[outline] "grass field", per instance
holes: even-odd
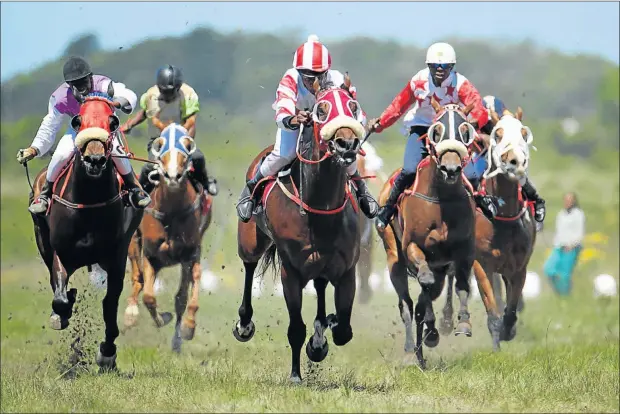
[[[184,343],[182,356],[170,351],[171,325],[157,331],[142,306],[139,326],[119,337],[118,362],[121,374],[98,374],[94,362],[96,346],[103,338],[101,308],[103,293],[88,285],[88,277],[82,270],[74,280],[80,300],[69,328],[61,333],[47,329],[51,297],[43,265],[4,267],[1,280],[2,298],[1,310],[2,412],[189,412],[311,412],[619,412],[618,300],[593,300],[590,276],[577,274],[574,296],[563,300],[555,297],[545,285],[541,297],[527,301],[519,320],[516,340],[503,344],[501,353],[493,354],[481,302],[473,301],[474,337],[442,337],[438,348],[425,350],[430,365],[426,373],[404,362],[403,330],[393,293],[377,293],[369,305],[355,305],[353,321],[354,339],[341,349],[330,343],[330,355],[320,364],[307,365],[307,357],[302,353],[302,386],[288,385],[290,353],[286,336],[288,319],[283,298],[267,294],[254,300],[256,334],[251,342],[237,343],[231,332],[240,298],[240,280],[236,288],[224,287],[212,294],[202,293],[195,340]],[[173,269],[162,276],[170,288],[160,296],[160,308],[173,311],[172,291],[179,273]],[[305,296],[304,319],[310,328],[317,305],[312,296]],[[89,366],[78,365],[70,374],[63,375],[75,362],[76,347]],[[118,317],[121,322],[128,288],[126,284]],[[437,313],[444,302],[441,298],[435,308]],[[328,310],[334,306],[328,296]]]

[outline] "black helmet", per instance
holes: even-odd
[[[159,69],[157,73],[157,85],[161,92],[166,91],[178,90],[183,83],[183,79],[182,74],[180,69],[171,65],[167,65]]]
[[[89,65],[83,58],[75,56],[71,56],[65,63],[63,67],[63,73],[64,79],[67,83],[82,79],[90,75],[92,75],[92,71]]]

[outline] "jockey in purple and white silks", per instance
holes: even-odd
[[[41,157],[50,151],[54,144],[57,133],[66,121],[79,114],[81,102],[89,93],[98,92],[106,94],[112,97],[118,108],[125,114],[130,114],[137,105],[137,95],[122,83],[115,82],[103,75],[94,75],[88,63],[80,57],[70,57],[64,65],[63,74],[65,82],[54,91],[49,99],[48,113],[44,118],[33,141],[29,147],[18,152],[17,161],[23,164],[36,157]],[[41,190],[40,194],[29,207],[29,211],[34,214],[42,214],[47,211],[54,183],[63,169],[71,159],[75,150],[75,143],[76,132],[70,126],[53,153],[46,175],[46,181]],[[125,188],[130,194],[129,200],[135,208],[145,208],[150,202],[150,197],[141,187],[135,178],[130,161],[126,158],[112,158],[116,168],[123,178]],[[126,155],[121,152],[122,145],[117,134],[113,144],[112,155]]]

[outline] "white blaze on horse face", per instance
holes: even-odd
[[[514,117],[506,113],[499,121],[491,134],[492,144],[492,156],[497,167],[511,174],[515,174],[521,176],[526,173],[527,165],[529,158],[529,145],[533,141],[533,136],[530,130]],[[517,165],[507,164],[502,160],[505,155],[509,156],[511,160],[515,160]],[[496,131],[501,128],[503,132],[501,139],[497,143]],[[522,132],[524,128],[527,132],[527,136],[525,139]]]

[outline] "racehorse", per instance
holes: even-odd
[[[405,353],[415,352],[421,369],[426,367],[422,349],[422,330],[425,324],[424,343],[429,347],[435,347],[440,343],[432,303],[441,293],[448,268],[452,263],[456,272],[456,288],[460,302],[459,321],[455,334],[471,336],[471,326],[468,308],[469,286],[469,275],[473,265],[475,275],[483,294],[489,315],[489,324],[498,325],[499,318],[490,284],[484,271],[474,259],[477,248],[488,249],[492,235],[492,225],[481,213],[477,213],[472,197],[473,189],[463,177],[462,168],[469,156],[468,149],[475,139],[475,129],[466,119],[473,105],[461,109],[458,105],[448,104],[442,108],[432,97],[431,102],[437,114],[425,137],[427,144],[428,156],[420,163],[414,184],[399,198],[397,213],[385,230],[377,229],[383,241],[392,283],[398,295],[400,313],[406,330]],[[413,303],[408,290],[408,276],[417,278],[421,288],[415,310],[416,342],[414,347],[412,328]],[[396,176],[401,170],[397,169],[385,184],[380,195],[380,204],[384,204]],[[487,237],[476,239],[477,233],[483,234]]]
[[[74,288],[67,292],[68,281],[72,274],[81,267],[97,264],[106,271],[108,276],[106,296],[103,301],[103,316],[105,324],[105,341],[101,343],[96,360],[101,369],[116,369],[116,340],[119,334],[117,322],[118,303],[122,290],[129,244],[132,235],[140,223],[143,213],[124,203],[121,191],[121,179],[111,159],[111,152],[120,120],[114,113],[112,99],[102,94],[91,94],[85,98],[79,113],[71,120],[71,126],[77,133],[75,140],[76,151],[54,185],[52,201],[46,216],[32,215],[36,240],[40,254],[49,270],[51,287],[54,294],[50,324],[52,329],[61,330],[68,326],[78,291]],[[30,197],[30,202],[39,194],[44,181],[47,167],[37,175]]]
[[[356,286],[355,279],[356,264],[360,254],[360,225],[358,208],[346,170],[355,161],[365,129],[356,118],[361,109],[346,91],[351,83],[347,75],[344,89],[316,80],[313,85],[317,102],[313,109],[313,126],[303,127],[298,142],[297,157],[287,170],[279,173],[277,177],[268,177],[262,200],[263,210],[247,223],[238,222],[238,253],[245,267],[245,283],[242,303],[238,312],[240,319],[232,330],[236,339],[243,342],[250,340],[255,332],[251,299],[252,278],[259,261],[263,256],[263,272],[271,263],[275,269],[275,254],[279,256],[281,264],[281,279],[289,315],[288,338],[292,355],[291,382],[301,383],[300,355],[306,334],[306,326],[302,318],[302,290],[309,281],[313,280],[317,295],[317,312],[314,324],[315,332],[306,345],[306,353],[311,361],[320,362],[327,356],[328,346],[324,331],[330,326],[334,345],[341,346],[347,344],[353,337],[350,321]],[[325,315],[325,292],[328,282],[334,285],[336,314]],[[269,146],[255,158],[247,171],[247,177],[251,176],[273,146]]]
[[[369,302],[372,295],[372,290],[370,287],[369,280],[372,269],[372,256],[374,244],[373,220],[368,219],[364,214],[359,214],[360,226],[362,230],[361,243],[361,252],[357,267],[357,275],[359,282],[359,303],[364,304]],[[361,176],[368,177],[375,168],[368,169],[369,162],[375,164],[381,161],[374,152],[374,148],[372,148],[368,142],[365,142],[361,149],[366,153],[357,155],[357,167]],[[380,185],[384,184],[379,181]],[[372,157],[371,161],[368,157]]]
[[[501,274],[506,288],[506,305],[499,335],[493,335],[494,349],[500,349],[499,340],[508,341],[513,339],[516,333],[517,314],[522,302],[522,291],[525,281],[528,264],[532,255],[536,237],[536,227],[533,217],[533,206],[524,200],[519,181],[525,176],[529,161],[529,146],[534,139],[530,128],[522,124],[523,111],[519,107],[515,115],[506,110],[500,120],[496,112],[491,112],[492,120],[496,125],[490,137],[490,147],[488,151],[489,167],[484,176],[482,190],[505,201],[493,221],[494,234],[490,252],[480,252],[478,259],[485,271],[492,275]],[[451,318],[451,290],[449,286],[444,313],[444,319]],[[497,301],[501,300],[501,287],[496,279],[490,278]]]
[[[144,289],[142,299],[157,327],[162,327],[173,319],[169,312],[158,313],[154,289],[154,285],[158,272],[166,267],[181,264],[181,280],[175,300],[176,324],[172,342],[172,349],[180,353],[182,340],[190,340],[194,338],[201,273],[201,242],[205,232],[211,223],[212,212],[211,207],[212,199],[198,183],[195,188],[187,176],[192,167],[189,157],[197,149],[194,140],[188,136],[188,131],[178,124],[172,123],[162,130],[161,136],[154,140],[151,151],[158,165],[149,175],[149,179],[156,185],[151,194],[151,204],[145,209],[146,213],[132,239],[129,250],[129,256],[132,267],[132,292],[128,299],[128,305],[125,311],[125,328],[136,325],[138,313],[138,294]],[[191,299],[188,306],[188,297],[190,282],[192,286]],[[187,317],[182,318],[187,307]]]

